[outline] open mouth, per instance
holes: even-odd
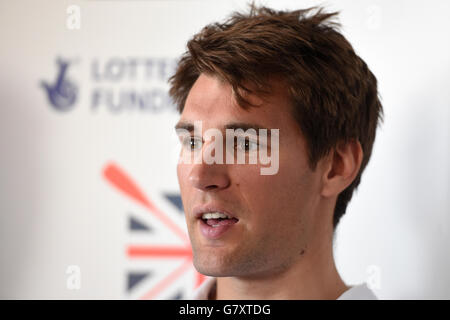
[[[201,224],[200,228],[202,233],[206,238],[213,239],[218,239],[223,235],[240,220],[236,219],[238,218],[231,217],[223,213],[219,212],[211,212],[207,213],[203,213],[200,218]]]
[[[201,218],[204,223],[212,227],[217,227],[226,225],[230,225],[238,222],[238,219],[228,216],[225,214],[217,212],[213,213],[204,213]]]

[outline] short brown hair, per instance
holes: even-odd
[[[188,49],[179,61],[176,72],[169,80],[171,87],[169,93],[181,113],[183,109],[186,99],[191,88],[201,73],[214,75],[232,86],[234,96],[241,107],[246,108],[251,106],[239,92],[247,92],[252,91],[243,84],[250,82],[255,85],[257,91],[262,93],[267,92],[269,79],[277,75],[286,81],[287,91],[293,104],[293,116],[299,124],[307,143],[310,169],[315,170],[318,161],[336,147],[339,142],[348,142],[355,139],[361,143],[363,155],[360,171],[352,183],[338,195],[333,218],[334,228],[346,210],[347,205],[360,182],[361,176],[370,158],[378,124],[383,120],[383,110],[378,95],[376,79],[365,63],[354,51],[351,45],[338,30],[340,25],[332,20],[339,12],[325,13],[323,8],[317,7],[292,11],[278,11],[265,7],[258,7],[251,3],[249,13],[234,12],[226,22],[207,25],[186,44]]]

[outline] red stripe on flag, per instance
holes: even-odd
[[[148,300],[153,299],[154,297],[162,291],[185,272],[188,267],[192,266],[192,261],[191,259],[184,260],[186,261],[171,273],[164,278],[158,283],[148,292],[139,299]]]
[[[185,232],[175,224],[146,197],[142,191],[126,173],[116,165],[113,163],[109,163],[105,168],[103,172],[104,176],[111,184],[131,198],[139,203],[145,207],[182,240],[185,244],[190,244],[189,240]]]
[[[172,257],[176,258],[183,257],[192,257],[192,253],[191,248],[179,247],[161,246],[157,247],[153,246],[138,246],[134,245],[128,247],[127,251],[128,257],[132,258],[153,257],[151,258],[160,257]]]
[[[202,274],[201,274],[196,271],[195,274],[196,272],[196,282],[194,288],[196,288],[200,286],[206,278],[206,276]]]

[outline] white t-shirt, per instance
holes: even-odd
[[[342,294],[342,295],[337,298],[337,300],[379,300],[372,291],[373,290],[369,289],[366,283],[363,283],[358,285],[353,286]],[[208,300],[209,292],[215,287],[216,283],[216,278],[211,277],[206,279],[194,293],[192,300]]]

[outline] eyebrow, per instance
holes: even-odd
[[[271,130],[263,126],[256,124],[252,123],[238,122],[234,122],[226,124],[222,127],[225,129],[234,129],[232,130],[241,129],[245,131],[249,129],[254,129],[257,133],[259,136],[259,130],[262,129],[266,129],[267,131],[267,135],[270,136]],[[189,132],[193,132],[194,130],[194,126],[191,122],[181,121],[175,125],[175,130],[182,129],[186,130]]]
[[[192,123],[188,122],[180,121],[175,126],[175,130],[182,129],[186,130],[190,132],[194,131],[194,125]]]

